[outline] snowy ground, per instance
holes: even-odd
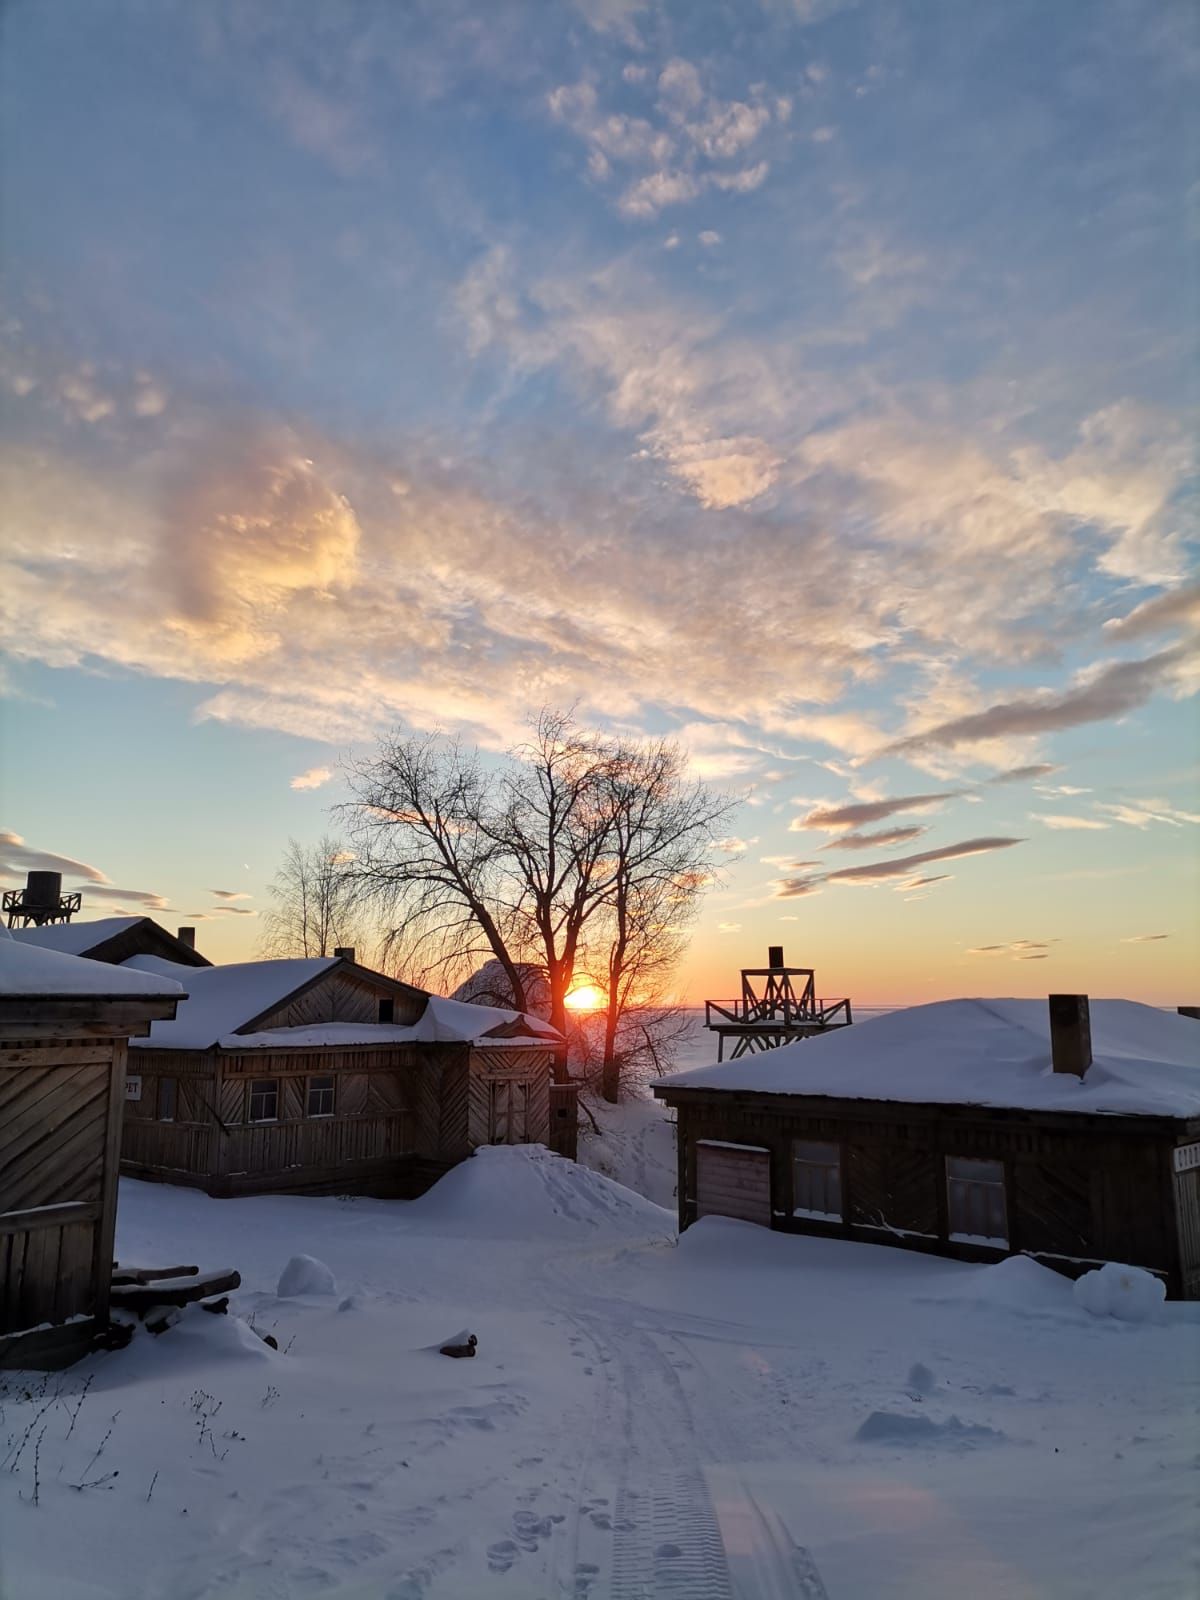
[[[47,1380],[6,1376],[0,1419],[0,1593],[7,1600],[334,1596],[341,1600],[711,1600],[856,1600],[860,1597],[1175,1597],[1196,1592],[1197,1323],[1176,1307],[1159,1323],[1128,1325],[1078,1309],[1069,1283],[1022,1259],[985,1269],[874,1247],[779,1236],[735,1222],[704,1221],[675,1244],[672,1215],[599,1176],[537,1151],[483,1151],[418,1203],[269,1197],[229,1201],[133,1182],[122,1184],[118,1251],[126,1262],[237,1264],[245,1280],[234,1309],[280,1341],[274,1353],[242,1321],[191,1310],[175,1329]],[[275,1291],[283,1267],[300,1251],[329,1264],[336,1293],[279,1299]],[[479,1336],[478,1358],[454,1362],[428,1349],[465,1328]]]

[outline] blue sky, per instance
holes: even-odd
[[[500,751],[547,702],[616,728],[677,732],[704,773],[747,794],[693,948],[692,987],[702,991],[776,938],[866,1000],[1072,986],[1178,1001],[1196,961],[1195,224],[1199,21],[1189,4],[841,4],[831,0],[546,5],[16,4],[6,9],[2,186],[5,279],[0,487],[6,514],[3,826],[9,882],[47,852],[77,861],[93,913],[148,904],[169,924],[205,914],[201,941],[223,958],[253,952],[266,885],[288,835],[315,839],[342,793],[338,760],[388,726],[446,728]],[[864,804],[888,815],[859,828],[837,814]]]

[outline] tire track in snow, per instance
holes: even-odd
[[[719,1464],[757,1458],[760,1439],[735,1436],[721,1408],[704,1406],[694,1411],[679,1372],[695,1368],[685,1342],[687,1328],[656,1326],[652,1309],[637,1303],[603,1299],[578,1288],[577,1273],[564,1263],[547,1267],[546,1278],[569,1293],[571,1310],[561,1310],[595,1348],[606,1378],[595,1438],[599,1438],[579,1476],[591,1497],[579,1500],[573,1538],[576,1596],[613,1600],[828,1600],[818,1569],[772,1510],[760,1507],[736,1470]],[[605,1561],[579,1563],[583,1518],[613,1533],[608,1588],[602,1587]],[[695,1334],[710,1345],[741,1346],[736,1325],[697,1317]],[[601,1487],[613,1488],[611,1516],[596,1513]],[[720,1508],[715,1507],[709,1481],[716,1485]],[[671,1325],[692,1320],[671,1315]],[[724,1536],[731,1537],[732,1566]]]

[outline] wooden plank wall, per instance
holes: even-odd
[[[471,1150],[490,1141],[491,1082],[501,1079],[528,1084],[526,1143],[548,1143],[550,1133],[549,1092],[553,1054],[547,1050],[520,1047],[492,1049],[477,1046],[470,1051],[467,1093],[467,1144]]]
[[[393,1019],[396,1024],[410,1024],[418,1019],[424,1003],[408,999],[404,994],[382,986],[372,986],[341,970],[335,969],[297,997],[258,1021],[254,1031],[338,1021],[372,1023],[377,1022],[379,999],[391,997],[394,1004]]]
[[[113,1123],[119,1131],[119,1103],[114,1118],[113,1103],[122,1086],[120,1063],[125,1046],[112,1040],[15,1041],[0,1048],[0,1334],[13,1333],[46,1322],[59,1323],[73,1317],[106,1315],[115,1200],[116,1166]]]
[[[1076,1128],[1040,1126],[1036,1115],[947,1112],[943,1115],[915,1108],[912,1117],[887,1120],[870,1113],[774,1113],[752,1103],[717,1107],[681,1103],[677,1111],[680,1146],[680,1224],[685,1227],[696,1217],[696,1142],[709,1139],[764,1145],[771,1151],[773,1221],[783,1229],[867,1239],[978,1259],[993,1259],[996,1251],[949,1241],[944,1157],[958,1155],[999,1161],[1004,1165],[1010,1253],[1020,1251],[1072,1275],[1108,1259],[1143,1266],[1164,1276],[1172,1293],[1200,1294],[1200,1197],[1195,1202],[1195,1243],[1181,1245],[1197,1252],[1190,1291],[1182,1283],[1180,1210],[1168,1172],[1170,1149],[1162,1131],[1113,1130],[1103,1118]],[[791,1142],[798,1138],[842,1145],[843,1222],[793,1217]]]

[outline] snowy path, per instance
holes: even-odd
[[[742,1224],[705,1222],[676,1245],[663,1212],[584,1169],[517,1153],[473,1161],[421,1203],[276,1198],[231,1202],[138,1184],[123,1185],[119,1246],[127,1259],[237,1262],[245,1281],[235,1309],[280,1340],[276,1354],[236,1319],[190,1314],[170,1334],[76,1368],[63,1395],[34,1383],[0,1393],[0,1594],[7,1600],[852,1600],[1168,1600],[1195,1589],[1197,1325],[1179,1307],[1163,1326],[1126,1326],[1079,1312],[1064,1281],[1024,1261],[984,1270],[883,1249],[781,1237]],[[302,1249],[333,1267],[338,1293],[280,1299],[274,1286],[289,1257]],[[477,1360],[450,1362],[429,1348],[465,1326],[480,1335]],[[34,1505],[34,1442],[40,1440],[40,1480]]]

